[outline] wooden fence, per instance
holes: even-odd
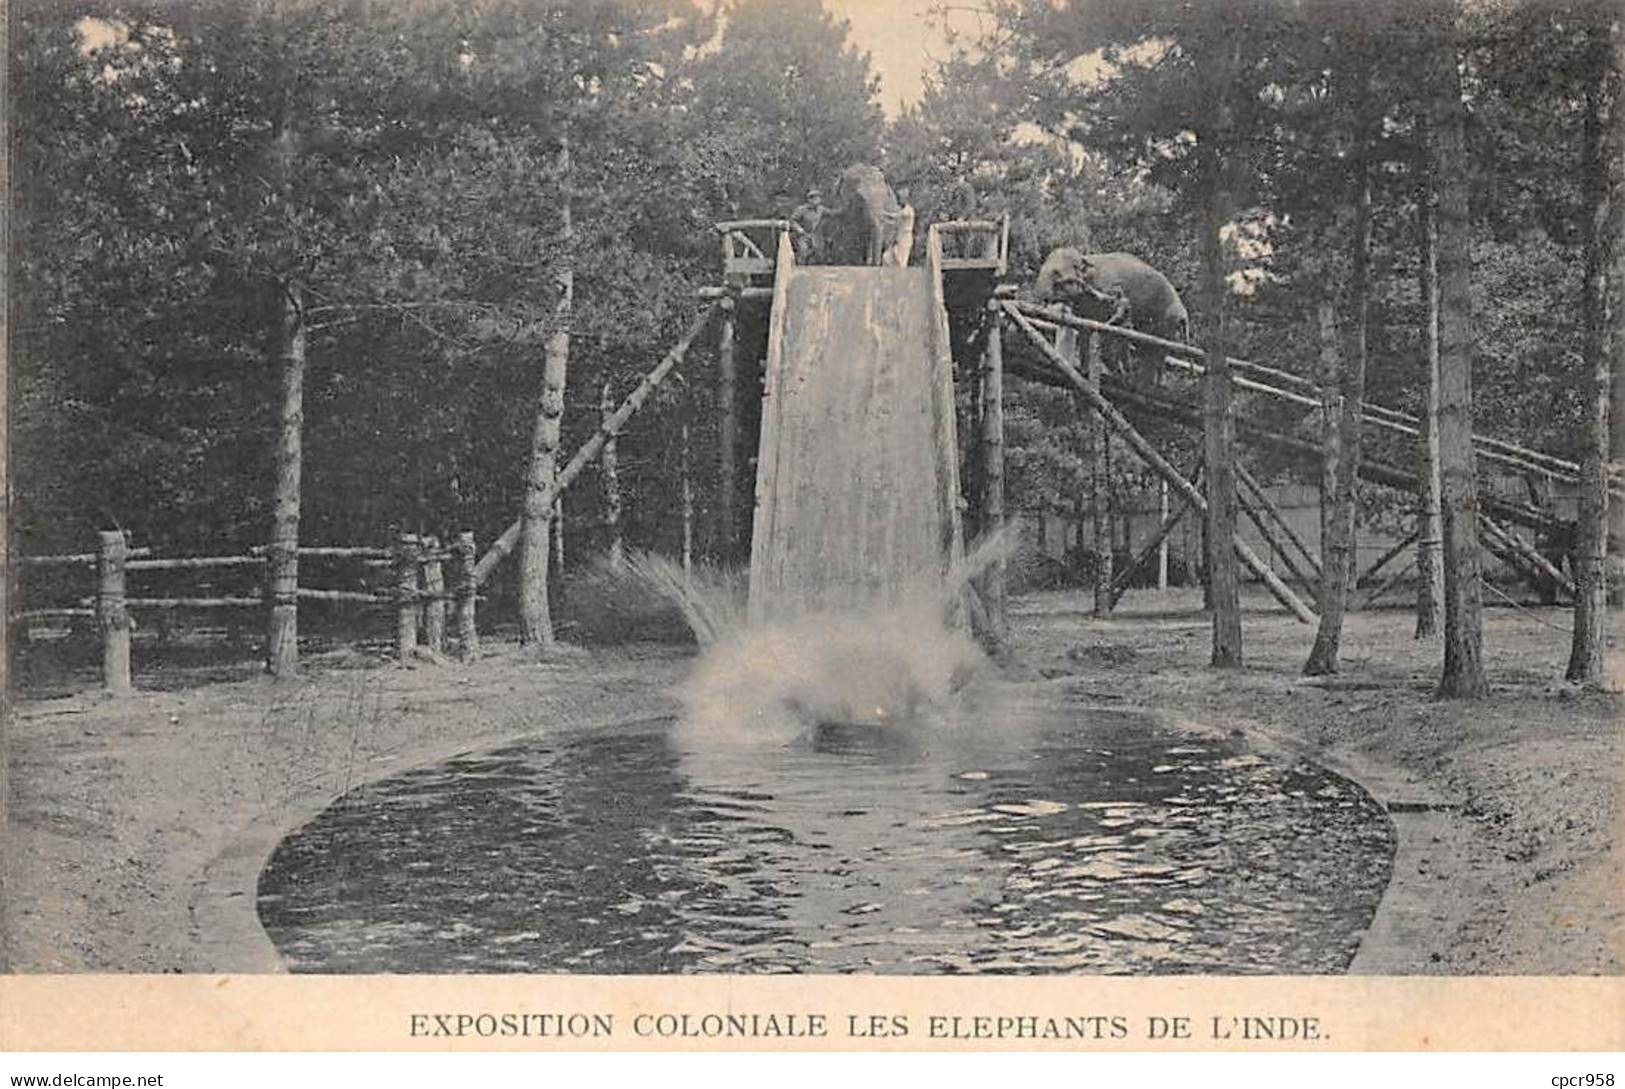
[[[132,548],[124,531],[102,531],[97,552],[25,557],[18,560],[18,577],[26,581],[29,571],[81,567],[95,569],[94,593],[68,603],[21,609],[7,619],[12,628],[42,619],[94,619],[102,644],[102,679],[105,690],[120,695],[131,691],[131,611],[263,609],[269,617],[272,599],[267,573],[269,548],[256,545],[247,555],[157,557],[147,548]],[[388,591],[297,586],[297,599],[394,608],[397,617],[395,645],[397,657],[404,662],[420,655],[420,648],[438,656],[447,650],[449,615],[453,622],[458,656],[469,661],[478,653],[476,555],[474,534],[464,531],[445,546],[437,538],[401,533],[391,547],[303,546],[298,549],[300,559],[353,559],[368,567],[392,569],[394,582]],[[144,572],[203,570],[253,568],[260,588],[256,595],[141,596],[130,592],[129,581]]]

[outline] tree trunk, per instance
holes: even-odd
[[[275,677],[294,676],[298,667],[297,638],[298,542],[301,504],[303,389],[306,364],[306,334],[301,291],[294,283],[280,285],[281,302],[278,331],[281,399],[278,437],[274,457],[273,523],[267,558],[267,582],[270,600],[266,666]]]
[[[1619,224],[1625,195],[1621,195],[1622,182],[1619,176],[1621,129],[1625,124],[1625,107],[1620,107],[1618,81],[1625,78],[1625,34],[1616,20],[1611,29],[1612,70],[1617,84],[1611,128],[1604,136],[1604,143],[1614,148],[1609,184],[1615,228],[1612,279],[1609,291],[1612,342],[1610,346],[1609,477],[1617,486],[1625,480],[1625,336],[1618,331],[1621,320],[1625,320],[1625,241],[1619,237]],[[1609,603],[1615,606],[1625,605],[1625,502],[1614,501],[1607,506],[1608,535],[1605,564],[1609,579]]]
[[[570,342],[570,326],[573,310],[573,272],[570,182],[570,148],[567,134],[561,139],[557,162],[563,193],[561,199],[561,257],[554,274],[556,295],[551,328],[544,345],[543,386],[533,431],[523,508],[520,553],[520,641],[549,649],[555,644],[548,596],[549,540],[556,485]]]
[[[1605,469],[1609,448],[1609,398],[1611,390],[1611,338],[1618,339],[1617,329],[1610,330],[1610,274],[1621,250],[1622,207],[1625,142],[1620,135],[1619,73],[1614,69],[1609,21],[1601,10],[1588,30],[1596,81],[1588,91],[1584,138],[1585,193],[1591,214],[1588,225],[1582,307],[1585,358],[1592,382],[1579,483],[1574,560],[1575,604],[1570,658],[1566,679],[1591,686],[1604,684],[1607,610],[1606,553],[1609,503]]]
[[[1317,303],[1317,330],[1320,349],[1320,378],[1322,398],[1321,419],[1321,472],[1318,484],[1320,537],[1319,544],[1322,578],[1319,593],[1324,595],[1325,583],[1324,572],[1328,558],[1328,547],[1334,533],[1338,468],[1342,450],[1341,436],[1343,415],[1341,396],[1342,375],[1341,352],[1337,340],[1335,306],[1329,295]],[[1319,600],[1318,607],[1324,611],[1325,601]]]
[[[1415,639],[1435,637],[1443,607],[1443,586],[1440,558],[1442,527],[1440,504],[1440,457],[1437,420],[1439,400],[1439,301],[1437,275],[1436,191],[1429,149],[1426,114],[1418,120],[1420,179],[1418,189],[1418,286],[1423,308],[1424,365],[1426,374],[1426,403],[1421,416],[1418,448],[1422,486],[1419,494],[1417,571],[1418,575]]]
[[[1468,156],[1465,135],[1466,120],[1458,61],[1455,2],[1436,0],[1434,11],[1440,20],[1441,35],[1429,57],[1431,128],[1438,187],[1439,386],[1438,433],[1440,449],[1444,592],[1444,659],[1438,694],[1448,698],[1480,698],[1489,692],[1482,659],[1481,554],[1476,534],[1479,509],[1471,428],[1473,354]]]
[[[610,568],[619,569],[624,563],[624,540],[622,524],[622,494],[618,469],[618,441],[612,437],[604,441],[600,456],[600,477],[604,510],[604,525],[606,537],[606,559]],[[612,397],[612,384],[607,378],[602,385],[600,404],[601,420],[608,421],[617,406]]]
[[[1343,357],[1344,369],[1337,393],[1340,417],[1337,452],[1327,449],[1335,490],[1329,537],[1323,541],[1320,617],[1314,642],[1302,672],[1315,677],[1337,672],[1343,618],[1357,568],[1355,540],[1356,507],[1369,316],[1369,273],[1371,238],[1371,184],[1369,163],[1371,140],[1369,74],[1362,61],[1356,59],[1357,73],[1351,81],[1349,100],[1354,112],[1354,151],[1351,165],[1353,217],[1350,310],[1345,331],[1348,341]]]
[[[1237,668],[1243,663],[1237,558],[1235,553],[1236,503],[1233,463],[1234,423],[1231,406],[1232,391],[1226,339],[1227,273],[1224,245],[1220,233],[1232,217],[1227,163],[1234,154],[1230,100],[1232,76],[1239,63],[1239,38],[1219,38],[1209,58],[1211,113],[1198,139],[1205,146],[1206,214],[1201,240],[1204,331],[1199,341],[1205,349],[1204,408],[1204,448],[1207,479],[1207,565],[1212,614],[1212,666]]]

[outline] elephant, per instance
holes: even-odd
[[[820,223],[821,242],[820,249],[829,264],[881,265],[885,255],[897,245],[901,208],[895,193],[879,169],[868,164],[855,164],[842,173],[836,188],[834,205]]]
[[[1074,247],[1061,247],[1050,253],[1043,263],[1036,284],[1036,295],[1043,301],[1065,302],[1080,316],[1101,321],[1126,324],[1138,331],[1182,342],[1188,337],[1189,317],[1181,298],[1168,279],[1141,259],[1128,253],[1084,253]]]

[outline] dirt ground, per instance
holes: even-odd
[[[1342,674],[1328,680],[1298,675],[1313,632],[1260,602],[1244,618],[1246,668],[1221,672],[1208,668],[1208,622],[1185,591],[1130,593],[1112,619],[1091,618],[1086,593],[1052,592],[1016,599],[1014,671],[1040,683],[1066,685],[1103,704],[1132,704],[1235,730],[1345,771],[1390,805],[1401,842],[1393,883],[1353,970],[1394,974],[1614,974],[1623,964],[1620,698],[1580,691],[1560,681],[1568,643],[1565,612],[1495,609],[1487,612],[1485,649],[1494,695],[1473,704],[1434,701],[1439,645],[1412,641],[1410,615],[1400,610],[1351,614],[1345,632]],[[286,830],[358,782],[528,733],[611,723],[673,711],[671,688],[690,660],[685,648],[648,646],[575,652],[542,664],[500,645],[476,663],[398,667],[348,651],[312,661],[299,681],[243,680],[106,700],[95,694],[18,701],[9,722],[10,807],[5,849],[6,948],[13,971],[200,972],[244,969],[237,938],[217,932],[219,890],[206,887],[255,829]],[[239,923],[252,919],[252,881],[229,910]]]

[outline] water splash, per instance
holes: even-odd
[[[981,540],[959,563],[937,579],[918,581],[895,601],[861,609],[819,612],[750,625],[740,578],[706,567],[687,572],[666,557],[641,553],[628,558],[628,574],[678,605],[702,647],[701,659],[680,692],[686,711],[678,732],[691,737],[784,743],[825,724],[902,729],[952,728],[974,682],[990,675],[989,662],[959,621],[972,597],[970,581],[1009,553],[1012,535],[1007,531]]]

